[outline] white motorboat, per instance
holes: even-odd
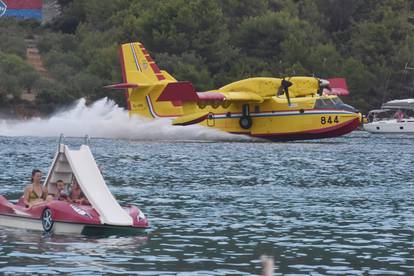
[[[364,124],[364,130],[373,133],[414,133],[414,99],[405,99],[401,100],[394,100],[384,103],[381,107],[381,109],[373,110],[370,111],[367,117],[368,123]]]

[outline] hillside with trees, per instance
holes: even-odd
[[[134,41],[142,42],[162,69],[166,70],[178,79],[192,81],[199,91],[213,89],[233,81],[254,76],[273,76],[312,75],[323,78],[342,76],[347,79],[351,95],[344,100],[365,112],[380,105],[384,100],[414,97],[414,59],[414,2],[407,0],[314,0],[190,0],[155,0],[151,1],[137,0],[60,0],[61,14],[48,24],[0,18],[0,71],[2,78],[0,85],[0,105],[4,107],[22,104],[21,94],[29,90],[37,92],[35,102],[26,104],[47,113],[60,106],[68,104],[81,97],[86,97],[90,102],[106,96],[114,99],[121,105],[125,105],[122,93],[104,90],[102,86],[122,81],[117,49],[119,44]],[[25,38],[35,36],[38,49],[50,77],[45,78],[26,62]]]

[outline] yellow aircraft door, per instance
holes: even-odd
[[[215,121],[214,114],[211,112],[210,112],[207,117],[207,125],[211,127],[215,126]]]

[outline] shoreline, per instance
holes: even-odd
[[[22,103],[14,105],[5,107],[0,107],[0,119],[9,119],[24,120],[28,120],[35,117],[43,117],[47,115],[43,112],[42,112],[37,108],[30,104],[29,104]]]

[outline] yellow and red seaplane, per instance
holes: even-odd
[[[313,77],[301,77],[279,78],[260,77],[250,78],[234,82],[215,90],[204,92],[197,92],[191,83],[187,81],[178,81],[166,71],[160,70],[141,42],[122,44],[120,50],[120,58],[123,76],[123,83],[106,86],[111,89],[126,89],[126,96],[130,115],[135,115],[153,118],[172,118],[172,125],[182,125],[200,124],[209,127],[213,127],[230,133],[248,135],[273,140],[316,139],[343,135],[352,131],[359,126],[361,119],[361,114],[354,108],[342,102],[338,95],[348,95],[348,91],[345,80],[339,78],[328,80],[324,80]]]

